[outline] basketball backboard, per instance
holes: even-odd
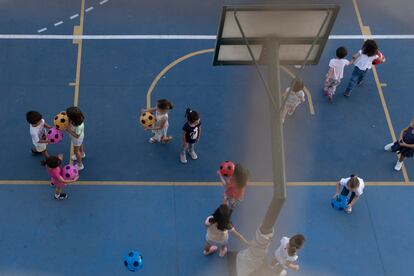
[[[266,57],[271,49],[267,49],[265,45],[269,37],[277,40],[279,44],[279,61],[281,65],[300,64],[307,58],[306,64],[312,65],[317,64],[339,11],[340,7],[334,4],[316,4],[314,5],[272,5],[250,6],[224,6],[222,11],[219,29],[217,37],[214,59],[213,65],[250,65],[254,64],[247,47],[246,42],[240,30],[241,27],[253,53],[254,58],[261,64],[266,64]],[[236,19],[236,15],[240,24],[239,28]]]

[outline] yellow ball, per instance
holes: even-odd
[[[140,119],[140,124],[145,127],[152,127],[155,122],[156,122],[156,118],[155,117],[152,113],[147,111],[147,112],[141,114]]]
[[[63,130],[67,129],[67,128],[69,124],[69,119],[66,113],[67,112],[62,111],[54,117],[54,124],[58,130]]]

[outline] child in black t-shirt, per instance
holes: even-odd
[[[185,116],[187,120],[183,127],[182,142],[183,149],[180,155],[180,159],[181,163],[187,163],[186,153],[187,151],[193,160],[196,160],[198,157],[194,150],[194,144],[199,141],[201,133],[201,124],[200,117],[197,111],[187,108]]]

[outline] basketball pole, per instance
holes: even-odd
[[[236,259],[237,276],[267,275],[264,263],[270,245],[274,234],[273,228],[281,210],[287,195],[286,186],[284,152],[283,127],[281,120],[281,99],[280,76],[279,51],[279,44],[276,38],[269,38],[266,44],[268,59],[268,83],[273,101],[269,97],[269,107],[271,135],[272,155],[273,187],[274,187],[273,196],[263,220],[262,223],[256,231],[255,236],[248,248],[239,252]]]

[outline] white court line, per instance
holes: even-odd
[[[94,40],[215,40],[217,36],[213,35],[51,35],[21,34],[1,34],[0,39],[30,39],[71,40],[75,39]],[[361,40],[367,38],[377,39],[382,40],[410,40],[414,39],[414,35],[374,35],[370,36],[354,35],[333,35],[329,36],[329,40]],[[47,27],[42,29],[38,30],[39,33],[47,30]]]
[[[60,25],[64,23],[63,21],[58,21],[60,22],[56,22],[54,25],[55,27]]]
[[[88,12],[94,9],[94,7],[92,6],[90,7],[86,9],[85,8],[85,12]]]
[[[75,14],[71,16],[70,17],[71,20],[78,17],[79,15],[80,14]]]
[[[108,0],[104,0],[99,3],[101,5],[102,5],[108,2]]]

